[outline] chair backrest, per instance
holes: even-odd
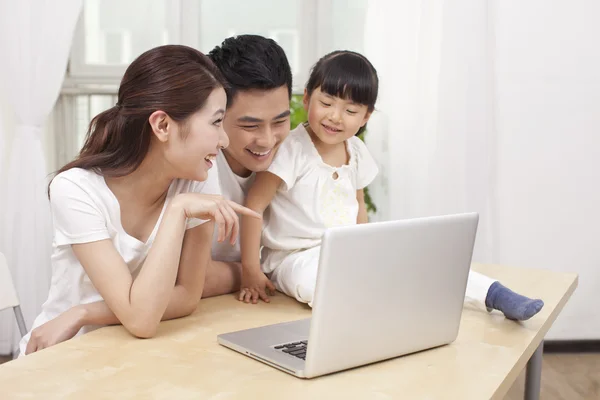
[[[16,307],[20,305],[19,301],[14,285],[12,278],[5,256],[0,252],[0,310]]]

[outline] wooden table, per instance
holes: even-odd
[[[272,304],[247,305],[239,302],[231,295],[201,301],[198,311],[188,318],[162,323],[157,337],[147,340],[134,339],[120,326],[104,328],[34,354],[0,366],[0,399],[38,398],[43,399],[202,399],[265,399],[270,398],[301,399],[341,398],[348,399],[502,399],[529,360],[529,396],[535,396],[541,370],[541,346],[544,336],[577,286],[577,274],[474,264],[474,269],[498,279],[512,288],[527,295],[542,297],[546,306],[535,318],[523,323],[509,321],[499,314],[467,309],[463,313],[459,335],[455,342],[447,346],[311,380],[301,380],[216,344],[216,336],[221,333],[273,323],[300,319],[310,315],[310,309],[280,294],[274,297]]]

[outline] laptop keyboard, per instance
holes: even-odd
[[[297,341],[299,342],[294,342],[286,344],[279,345],[274,347],[275,349],[283,352],[295,357],[305,360],[306,356],[307,346],[307,341]]]

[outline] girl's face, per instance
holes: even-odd
[[[308,115],[308,122],[311,129],[320,141],[326,144],[337,144],[349,139],[357,133],[359,129],[366,124],[371,114],[366,105],[358,104],[354,103],[350,100],[344,99],[322,92],[319,87],[309,96],[306,89],[304,95],[304,105]]]
[[[202,181],[207,179],[209,170],[215,162],[216,155],[220,148],[228,147],[229,141],[222,124],[226,106],[226,95],[224,89],[216,88],[211,93],[202,109],[191,115],[184,123],[176,124],[170,124],[171,131],[168,136],[168,140],[165,141],[164,154],[165,159],[172,169],[175,177],[183,179]]]

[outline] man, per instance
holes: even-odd
[[[292,91],[292,76],[291,69],[284,51],[275,41],[256,35],[243,35],[227,39],[208,54],[223,74],[230,86],[227,90],[227,110],[223,123],[224,128],[229,137],[229,146],[217,155],[217,166],[223,197],[243,205],[255,172],[267,170],[280,144],[290,133],[290,102]],[[242,282],[240,246],[239,239],[234,246],[227,242],[220,243],[214,240],[212,255],[214,261],[207,275],[204,297],[238,290]],[[274,291],[272,284],[263,274],[264,285]],[[258,293],[251,298],[256,303]],[[263,300],[268,301],[268,297],[264,296]]]

